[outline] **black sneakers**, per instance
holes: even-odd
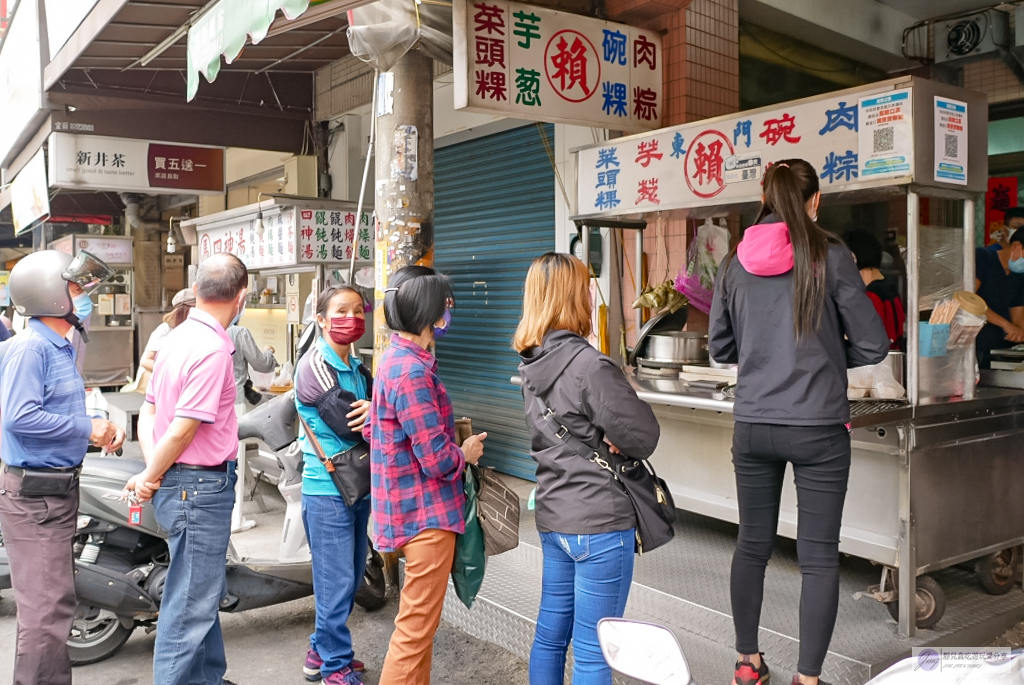
[[[755,669],[752,663],[748,660],[737,661],[735,667],[733,685],[768,685],[770,678],[770,672],[762,654],[760,667]]]

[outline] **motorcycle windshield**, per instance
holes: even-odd
[[[88,251],[81,250],[72,262],[62,273],[63,280],[76,283],[87,292],[91,291],[114,275],[114,271],[103,261]]]

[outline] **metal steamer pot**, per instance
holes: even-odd
[[[708,336],[699,332],[677,331],[653,333],[647,337],[645,355],[646,360],[661,362],[671,362],[683,364],[705,364],[709,361],[708,342]]]

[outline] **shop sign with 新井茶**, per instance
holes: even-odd
[[[237,220],[228,220],[198,231],[200,259],[204,260],[216,253],[224,252],[236,255],[251,269],[287,267],[303,263],[338,263],[351,259],[356,227],[356,215],[355,211],[307,209],[299,207],[273,207],[263,211],[264,229],[261,236],[256,229],[255,215]],[[359,226],[359,260],[367,261],[372,259],[372,250],[369,213],[364,213]]]
[[[811,163],[819,174],[822,193],[909,177],[912,173],[914,142],[910,90],[877,90],[852,94],[839,94],[798,102],[775,109],[758,110],[708,122],[696,122],[587,147],[578,152],[577,214],[582,215],[618,215],[688,207],[761,201],[761,178],[768,166],[783,159],[801,158]]]
[[[53,132],[49,138],[49,187],[119,192],[132,191],[153,194],[223,194],[225,187],[224,148],[156,142],[141,140],[60,132]]]
[[[503,0],[455,0],[453,6],[454,42],[455,108],[473,112],[498,113],[518,118],[627,131],[645,131],[659,128],[662,115],[662,72],[664,59],[660,36],[656,32],[579,15]]]

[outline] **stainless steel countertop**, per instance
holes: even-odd
[[[933,421],[937,419],[954,419],[1024,404],[1024,390],[996,387],[979,386],[976,390],[976,398],[969,400],[957,397],[925,400],[917,406],[906,404],[894,407],[892,403],[851,401],[852,416],[851,425],[855,428],[881,425],[913,420]],[[733,413],[733,401],[725,399],[719,394],[686,391],[682,382],[666,379],[638,379],[632,371],[625,374],[640,398],[649,403],[682,408],[716,411],[722,413]],[[510,379],[513,384],[521,386],[521,379],[517,376]]]

